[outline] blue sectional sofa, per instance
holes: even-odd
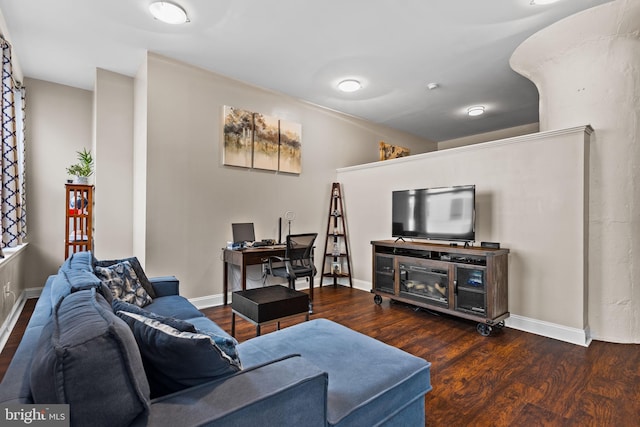
[[[180,295],[178,280],[173,277],[147,279],[152,302],[144,306],[141,312],[127,311],[95,274],[96,262],[90,253],[78,253],[70,257],[55,275],[48,278],[23,338],[0,386],[0,405],[68,403],[72,425],[111,426],[245,426],[425,426],[424,395],[430,391],[430,363],[326,319],[316,319],[251,339],[239,344]],[[187,340],[190,350],[176,356],[163,340]]]

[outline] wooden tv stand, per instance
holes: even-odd
[[[450,314],[478,322],[477,331],[484,336],[488,336],[494,327],[504,327],[504,319],[509,318],[508,305],[508,249],[495,249],[458,245],[454,245],[386,240],[384,241],[371,241],[373,253],[372,291],[375,303],[380,305],[383,296],[431,310]]]

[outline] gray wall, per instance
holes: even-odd
[[[221,249],[231,237],[231,222],[254,221],[258,238],[277,237],[277,219],[287,210],[294,210],[298,216],[291,226],[294,232],[313,230],[323,233],[326,226],[329,192],[336,168],[376,160],[380,140],[410,147],[414,153],[435,150],[435,144],[397,131],[323,109],[155,55],[150,55],[135,79],[102,70],[97,71],[94,92],[27,78],[27,165],[29,246],[26,278],[19,289],[42,286],[47,276],[55,272],[64,259],[64,184],[67,178],[65,168],[75,161],[75,150],[91,147],[96,155],[95,198],[96,255],[100,258],[135,255],[143,260],[150,275],[174,274],[181,279],[181,291],[188,298],[206,298],[204,304],[217,302],[222,291],[222,272]],[[303,172],[299,176],[278,174],[221,166],[222,109],[225,104],[301,122],[303,135]]]
[[[333,112],[275,93],[263,90],[173,60],[150,54],[141,79],[146,82],[146,94],[135,103],[145,103],[146,117],[135,119],[139,126],[143,120],[147,128],[135,142],[136,146],[142,146],[146,164],[146,203],[143,214],[134,213],[138,219],[144,217],[145,254],[146,267],[152,275],[175,274],[182,280],[182,293],[189,298],[222,294],[222,272],[221,249],[231,238],[231,222],[255,222],[256,238],[278,238],[278,219],[287,211],[295,211],[296,217],[292,224],[292,232],[318,232],[320,241],[317,247],[322,248],[326,228],[331,184],[335,179],[336,168],[373,161],[379,157],[378,144],[380,140],[409,147],[415,153],[436,149],[434,144],[398,131]],[[222,166],[222,114],[225,105],[246,109],[302,124],[302,174],[292,175]],[[260,272],[253,270],[248,276],[258,280]]]

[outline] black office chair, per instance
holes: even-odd
[[[318,233],[308,233],[306,234],[287,235],[286,240],[286,246],[285,257],[271,256],[268,260],[265,270],[265,274],[287,279],[290,288],[295,290],[295,283],[296,279],[306,277],[310,282],[310,314],[312,311],[312,297],[313,279],[317,272],[316,268],[314,264],[313,253],[314,243]]]

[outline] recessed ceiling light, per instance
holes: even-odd
[[[149,9],[151,13],[156,19],[169,24],[181,24],[189,22],[186,12],[183,8],[173,3],[167,2],[154,2],[149,5]]]
[[[544,5],[554,3],[558,1],[559,0],[531,0],[530,5]]]
[[[469,116],[478,116],[484,114],[485,110],[485,107],[483,106],[471,106],[473,107],[469,107],[467,111]]]
[[[344,92],[353,92],[358,90],[362,87],[360,82],[358,80],[350,79],[346,79],[337,84],[338,88],[338,89]]]

